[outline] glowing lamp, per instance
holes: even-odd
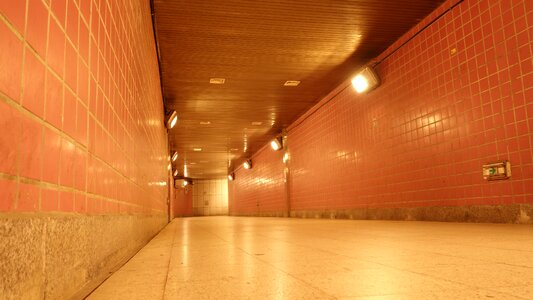
[[[251,169],[252,167],[252,161],[250,160],[248,160],[243,163],[243,167],[246,169]]]
[[[361,93],[368,92],[372,90],[378,86],[380,82],[379,78],[375,71],[370,67],[366,67],[356,75],[351,81],[353,86],[357,93]]]
[[[172,129],[176,124],[178,120],[177,112],[174,109],[168,116],[166,124],[168,129]]]
[[[271,141],[271,144],[270,144],[273,150],[277,151],[283,148],[283,146],[282,137],[277,137]]]

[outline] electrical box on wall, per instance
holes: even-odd
[[[483,177],[484,179],[489,181],[494,180],[498,180],[507,179],[511,177],[511,166],[509,161],[503,161],[499,162],[491,163],[483,165]]]

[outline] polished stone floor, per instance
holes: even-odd
[[[88,299],[533,299],[533,226],[528,225],[374,221],[329,220],[270,218],[215,217],[176,219],[170,224],[132,259],[91,294]]]

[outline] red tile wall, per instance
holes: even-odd
[[[174,202],[172,206],[173,208],[173,216],[176,217],[193,216],[193,192],[191,187],[187,187],[183,188],[179,187],[174,190],[174,195],[173,200]]]
[[[58,0],[29,0],[25,1],[0,1],[0,113],[0,212],[60,212],[88,214],[166,214],[167,180],[167,139],[163,123],[163,110],[156,56],[148,1]]]
[[[533,26],[533,0],[465,0],[419,34],[413,35],[458,1],[448,1],[401,38],[373,62],[383,60],[376,68],[382,82],[380,87],[366,95],[357,95],[347,80],[288,128],[291,176],[291,206],[293,210],[316,210],[373,207],[496,205],[533,202],[533,65],[532,52]],[[231,209],[233,214],[249,211],[253,205],[267,203],[280,194],[275,192],[267,196],[258,178],[274,179],[281,171],[280,159],[271,160],[272,150],[256,154],[254,168],[270,170],[268,174],[238,174],[234,187]],[[498,160],[510,160],[512,167],[512,180],[485,182],[481,174],[481,165]],[[412,36],[412,40],[397,51],[392,51]]]
[[[282,212],[287,211],[287,205],[284,181],[284,164],[282,160],[283,155],[282,151],[273,151],[269,146],[262,149],[252,157],[252,168],[248,170],[240,167],[235,171],[235,180],[228,183],[229,204],[229,212],[235,214],[248,214],[278,212]]]

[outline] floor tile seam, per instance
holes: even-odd
[[[488,288],[484,290],[502,294],[507,296],[511,296],[516,298],[519,299],[527,300],[531,300],[531,298],[526,298],[519,296],[510,293],[497,290],[495,290],[492,288]],[[512,286],[504,286],[507,287],[514,287]]]
[[[529,300],[532,298],[523,298],[522,296],[518,296],[515,294],[511,294],[507,292],[503,292],[503,291],[492,288],[489,290],[494,291],[500,293],[506,294],[507,295],[511,295],[511,296],[519,298],[520,299]],[[498,287],[499,289],[506,288],[523,287],[533,287],[532,285],[528,284],[524,285],[512,286]]]
[[[398,271],[403,272],[405,272],[429,278],[433,280],[446,282],[461,285],[459,286],[464,286],[468,288],[483,288],[466,284],[443,278],[432,276],[430,274],[424,273],[416,272],[411,269],[405,269],[383,264],[378,262],[372,262],[374,263],[382,266],[388,268]],[[370,261],[365,261],[368,262]]]
[[[266,236],[259,234],[261,236],[265,237],[270,240],[280,241],[286,243],[290,245],[294,245],[296,246],[306,248],[315,251],[318,249],[319,251],[331,254],[335,254],[336,253],[331,252],[330,250],[326,250],[321,248],[313,248],[307,245],[293,242],[284,239],[274,238],[270,238]],[[382,246],[384,245],[370,243],[371,245],[378,246]],[[339,241],[343,241],[345,240],[337,239],[329,239],[332,240]],[[337,255],[339,255],[340,254],[336,254]]]
[[[514,267],[526,269],[533,269],[533,267],[506,263],[502,262],[488,261],[484,261],[483,263],[475,264],[471,264],[468,266],[484,266],[497,265]],[[447,268],[455,266],[459,266],[455,264],[450,264],[448,265],[443,265],[431,267],[419,267],[411,268],[409,269],[422,270],[440,268]]]
[[[485,290],[503,294],[509,296],[517,297],[508,293],[506,293],[501,291],[493,290],[490,288],[483,287],[481,286],[473,285],[462,282],[460,282],[430,275],[430,274],[415,272],[411,270],[402,270],[402,271],[422,276],[424,277],[428,277],[434,280],[447,282],[449,283],[458,284],[458,285],[467,287],[468,289],[472,289]],[[516,297],[518,298],[527,300],[527,298],[524,298]],[[513,287],[511,286],[503,286],[506,287]]]
[[[172,241],[171,246],[169,251],[169,255],[167,267],[167,273],[165,279],[165,281],[163,287],[163,291],[162,300],[166,299],[166,295],[167,287],[169,280],[170,269],[172,261],[173,255],[172,256],[175,242],[176,234],[177,236],[178,227],[170,223],[169,226],[173,226],[173,230]]]
[[[311,248],[311,247],[304,244],[291,242],[283,239],[275,238],[270,238],[267,236],[260,234],[259,235],[267,238],[271,240],[281,241],[283,242],[301,247],[312,249],[317,249],[315,248]],[[368,245],[382,247],[390,247],[390,245],[382,243],[371,242],[366,245]],[[398,249],[405,250],[422,252],[426,252],[425,251],[420,251],[419,249],[415,249],[408,247],[403,247]],[[437,252],[427,252],[425,253],[436,254],[455,257],[461,257],[459,256],[455,256],[441,253]],[[346,242],[345,240],[339,239],[333,239],[329,238],[329,240],[340,241]],[[320,251],[332,253],[331,251],[318,248],[320,249]],[[452,244],[457,246],[461,246],[461,244]],[[355,244],[358,241],[354,241]]]
[[[370,297],[372,298],[376,297],[389,296],[416,296],[419,298],[418,296],[425,296],[420,299],[427,299],[427,293],[421,292],[415,292],[413,293],[395,293],[389,294],[375,295],[353,296],[342,296],[338,299],[366,299]],[[499,291],[496,291],[485,289],[478,288],[474,290],[477,291],[488,291],[493,292],[498,294],[502,294],[508,296],[517,297],[515,298],[520,299],[529,300],[526,298],[522,298],[517,296],[504,293]],[[473,291],[470,289],[459,289],[461,288],[455,289],[448,289],[447,291],[461,292],[462,291]],[[415,298],[410,297],[414,300]]]
[[[502,262],[496,262],[496,264],[504,265],[509,266],[521,268],[528,269],[533,269],[533,266],[527,266],[514,264]]]
[[[335,296],[330,294],[316,286],[308,282],[303,279],[296,276],[286,271],[267,261],[256,256],[251,254],[245,250],[239,247],[236,248],[240,250],[250,255],[251,255],[257,260],[284,274],[309,287],[333,299],[339,299]]]
[[[484,264],[506,264],[512,266],[528,268],[533,268],[533,267],[517,265],[513,264],[508,264],[504,262],[498,260],[490,259],[480,259],[468,257],[460,255],[452,255],[447,253],[437,252],[424,252],[431,255],[439,255],[451,258],[457,258],[466,260],[473,261],[473,260]],[[420,250],[405,248],[405,250],[415,251],[419,251]]]

